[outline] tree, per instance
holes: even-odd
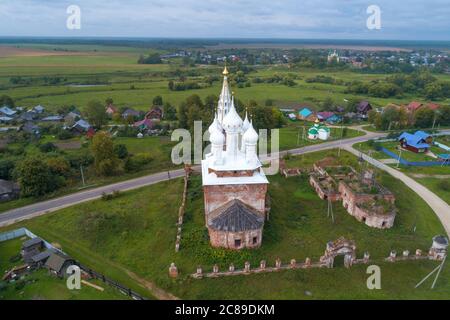
[[[322,103],[321,104],[321,109],[324,111],[328,110],[332,110],[332,109],[334,105],[334,101],[332,97],[326,97]]]
[[[150,54],[148,57],[144,57],[143,55],[140,56],[138,60],[138,64],[158,64],[162,63],[162,61],[159,54],[157,53],[152,53],[154,54]]]
[[[421,108],[415,112],[414,117],[415,122],[415,126],[421,128],[427,128],[432,126],[433,121],[434,117],[434,111],[428,108]]]
[[[177,111],[175,107],[173,107],[170,103],[166,102],[164,106],[164,119],[167,120],[176,120],[177,118],[177,114],[176,116]]]
[[[128,155],[128,151],[126,145],[122,144],[116,144],[118,145],[114,145],[114,152],[120,160],[121,159],[125,159]]]
[[[121,172],[122,168],[122,164],[114,150],[114,144],[112,139],[109,134],[103,131],[98,131],[94,136],[92,140],[91,150],[94,158],[94,163],[95,169],[97,174],[105,176],[115,174]]]
[[[16,168],[14,173],[20,185],[22,195],[26,197],[29,196],[33,196],[38,197],[55,190],[59,187],[60,184],[56,176],[53,175],[47,163],[41,159],[33,157],[34,158],[26,158],[19,163]]]
[[[105,100],[106,106],[114,104],[113,103],[113,99],[110,97],[109,97]]]
[[[88,120],[94,127],[99,128],[100,128],[107,122],[108,118],[103,105],[97,100],[93,100],[89,101],[85,110],[85,113]]]
[[[10,96],[6,95],[2,95],[1,97],[0,95],[0,107],[4,106],[4,105],[8,106],[12,108],[16,106],[15,105],[14,101]]]
[[[152,100],[153,105],[158,106],[162,106],[163,104],[163,99],[159,94],[157,97],[156,95],[153,99],[153,102]]]

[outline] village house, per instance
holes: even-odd
[[[74,123],[74,124],[71,128],[72,131],[77,134],[83,134],[87,133],[90,128],[92,128],[92,126],[85,120],[81,119]]]
[[[141,114],[140,112],[130,108],[127,108],[122,114],[122,118],[125,119],[132,118],[136,118],[140,116]]]
[[[38,106],[35,106],[32,110],[38,113],[39,114],[43,113],[45,110],[46,109],[42,106],[40,105],[36,105]]]
[[[410,113],[414,113],[418,110],[423,107],[423,104],[421,102],[413,101],[406,106],[407,111]]]
[[[62,253],[58,252],[53,252],[47,260],[44,266],[48,269],[50,273],[58,277],[63,278],[66,274],[66,272],[67,268],[75,262],[73,259],[66,255]]]
[[[114,104],[111,104],[107,105],[105,112],[110,116],[112,116],[114,114],[119,112],[118,108],[113,105]]]
[[[371,105],[368,101],[361,101],[357,106],[357,112],[359,116],[363,119],[367,119],[368,117],[368,113],[373,109]]]
[[[65,119],[62,116],[58,115],[51,115],[46,117],[45,117],[41,119],[41,121],[46,122],[61,122]]]
[[[18,198],[20,194],[20,188],[18,184],[14,182],[6,180],[0,179],[0,202],[3,202],[12,200]]]
[[[145,116],[145,118],[154,121],[161,121],[164,115],[163,110],[160,106],[153,106],[153,107]]]
[[[205,208],[205,223],[208,230],[211,246],[216,247],[222,247],[232,249],[255,248],[260,246],[262,242],[263,226],[268,213],[266,206],[266,197],[268,181],[262,169],[262,165],[258,158],[256,145],[259,137],[252,124],[246,115],[244,120],[238,115],[234,103],[234,99],[230,92],[227,79],[228,72],[225,67],[223,74],[224,78],[216,115],[208,130],[210,135],[211,151],[202,162],[202,178]]]
[[[298,117],[300,120],[313,121],[314,121],[315,116],[313,112],[309,108],[305,107],[298,112]]]
[[[13,118],[17,113],[18,112],[14,110],[7,106],[3,106],[1,107],[0,108],[0,116],[3,116]]]
[[[26,241],[22,244],[21,255],[24,261],[29,264],[32,262],[32,258],[40,253],[42,248],[44,248],[44,243],[42,239],[38,237],[36,237]]]
[[[20,120],[25,122],[30,121],[34,121],[38,119],[38,114],[35,112],[31,110],[32,111],[27,111],[21,114],[20,114],[19,118]]]
[[[29,134],[36,135],[34,136],[39,136],[40,134],[40,130],[39,126],[30,121],[28,121],[19,127],[20,132],[21,131],[23,131]]]
[[[1,116],[0,114],[0,123],[4,123],[7,124],[11,123],[14,119],[14,118],[6,116]]]
[[[431,135],[423,131],[416,131],[413,135],[407,132],[403,132],[398,138],[401,147],[410,151],[417,153],[424,153],[428,151],[433,140]]]
[[[321,111],[323,112],[318,112],[317,115],[317,119],[321,122],[326,121],[326,120],[334,115],[334,113],[330,111]]]
[[[346,166],[329,166],[324,168],[317,164],[315,164],[309,180],[311,185],[321,199],[334,202],[342,200],[342,204],[349,214],[355,217],[358,221],[362,222],[371,227],[384,229],[392,227],[396,216],[395,197],[390,191],[377,183],[373,177],[373,172],[368,170],[359,175],[353,168]]]

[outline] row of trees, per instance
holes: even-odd
[[[346,89],[346,93],[370,95],[371,96],[383,98],[396,97],[400,97],[405,93],[409,93],[418,94],[429,100],[438,100],[444,98],[450,97],[450,84],[446,82],[442,82],[428,72],[423,70],[408,74],[398,74],[388,77],[382,81],[372,81],[370,82],[354,81],[348,84]]]
[[[408,113],[404,108],[398,108],[394,106],[387,106],[381,114],[373,110],[369,112],[369,122],[375,125],[378,130],[402,129],[415,127],[418,128],[428,128],[435,127],[439,125],[446,126],[450,126],[450,106],[443,106],[437,110],[433,110],[425,107],[421,108],[412,114]]]

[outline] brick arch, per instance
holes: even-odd
[[[324,263],[327,267],[332,268],[334,264],[334,259],[338,256],[344,256],[344,265],[348,268],[352,266],[353,262],[356,258],[356,246],[354,241],[345,239],[346,238],[342,237],[336,240],[328,242],[324,255],[320,258],[320,262]]]

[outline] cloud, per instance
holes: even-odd
[[[313,1],[285,0],[281,1],[265,0],[174,0],[170,1],[156,0],[131,0],[127,1],[109,0],[1,0],[0,5],[0,36],[111,36],[158,37],[224,37],[331,38],[423,39],[437,39],[450,40],[450,19],[450,5],[447,0],[372,1],[356,0]],[[367,14],[366,9],[371,3],[381,7],[382,30],[368,31],[366,25]],[[72,4],[80,6],[82,15],[82,30],[67,30],[66,25],[67,14],[65,9]]]

